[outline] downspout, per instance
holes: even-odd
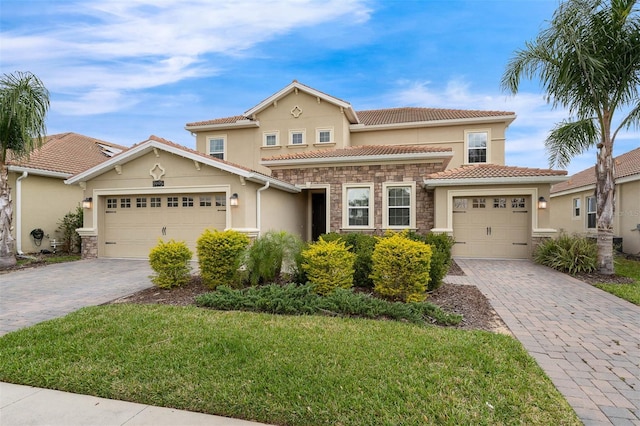
[[[21,191],[21,181],[29,176],[27,171],[23,171],[22,175],[16,179],[16,238],[16,251],[18,255],[24,255],[22,248],[22,211],[21,200],[22,196]]]
[[[256,227],[258,231],[257,236],[258,237],[260,236],[261,232],[261,192],[268,189],[270,187],[270,183],[268,180],[265,185],[257,190],[256,209]]]

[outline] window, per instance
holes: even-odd
[[[211,207],[212,205],[212,197],[210,196],[201,196],[199,199],[199,206],[202,207]]]
[[[581,214],[581,199],[579,198],[573,198],[572,203],[572,216],[575,218],[579,218]]]
[[[161,198],[159,197],[151,197],[150,200],[150,207],[153,208],[158,208],[162,207],[161,200]]]
[[[317,143],[333,143],[333,133],[332,129],[317,129],[316,139]]]
[[[473,198],[472,201],[472,208],[486,208],[486,199],[484,198]]]
[[[596,209],[597,211],[596,202],[596,197],[591,196],[586,198],[586,206],[587,228],[590,229],[594,229],[597,227],[596,222]]]
[[[120,207],[123,208],[131,208],[131,199],[129,198],[121,198],[120,201]]]
[[[118,201],[117,198],[108,198],[107,201],[107,209],[116,209]]]
[[[222,136],[212,137],[208,138],[208,143],[209,155],[216,158],[223,160],[225,159],[225,141],[226,137]]]
[[[511,199],[511,208],[514,209],[522,209],[526,208],[526,201],[524,197],[515,197]]]
[[[146,208],[147,206],[147,198],[145,197],[143,198],[139,197],[137,198],[136,199],[136,207],[139,208]]]
[[[279,133],[277,132],[270,132],[268,133],[264,133],[263,136],[263,145],[266,146],[278,146],[279,144]]]
[[[373,227],[372,219],[373,205],[373,199],[370,197],[373,192],[373,185],[349,185],[344,187],[344,200],[346,220],[343,220],[344,227]]]
[[[506,208],[506,198],[494,198],[493,201],[493,208],[497,209],[501,209]],[[512,205],[513,207],[513,202]]]
[[[293,145],[304,145],[305,143],[305,132],[302,130],[294,130],[290,131],[290,144]]]
[[[224,195],[216,195],[215,198],[215,205],[218,207],[225,207],[226,205],[226,196]]]
[[[387,204],[387,219],[385,222],[388,227],[397,227],[406,228],[411,226],[412,222],[411,206],[412,204],[412,186],[391,186],[385,188],[385,193]]]
[[[182,197],[182,207],[193,207],[194,205],[194,198],[192,197]]]
[[[467,163],[487,163],[488,133],[488,132],[466,132],[467,158]]]
[[[167,197],[167,207],[171,208],[175,207],[179,207],[178,201],[178,197]]]

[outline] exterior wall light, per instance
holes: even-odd
[[[238,195],[239,194],[235,193],[233,194],[232,194],[229,201],[231,206],[238,206]]]
[[[82,205],[83,209],[91,209],[92,207],[92,197],[87,197],[82,201]]]
[[[545,198],[541,196],[538,200],[538,208],[541,209],[546,209],[547,207],[547,202]]]

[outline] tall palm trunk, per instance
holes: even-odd
[[[613,146],[610,138],[609,129],[603,129],[603,140],[599,147],[596,166],[596,182],[597,220],[598,268],[600,273],[609,275],[614,274],[613,249],[613,223],[615,211],[615,192],[614,165],[612,150]]]
[[[10,189],[8,179],[8,169],[5,164],[0,164],[0,269],[14,265],[16,261],[13,251],[13,242],[14,240],[11,234],[12,212],[12,206],[10,200]]]

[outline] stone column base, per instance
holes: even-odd
[[[98,257],[98,240],[97,236],[81,236],[81,259],[90,259]]]

